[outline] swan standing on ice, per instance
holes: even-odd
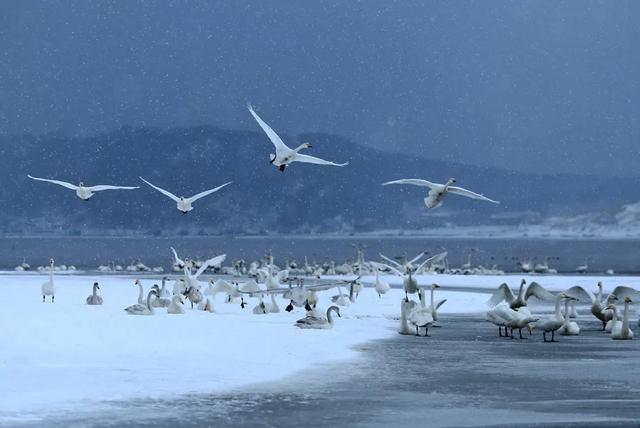
[[[197,200],[218,191],[231,183],[229,182],[217,187],[197,194],[191,197],[187,198],[182,196],[178,197],[170,192],[154,185],[147,181],[143,178],[139,177],[142,181],[166,196],[170,198],[176,202],[178,210],[185,214],[193,210],[192,204]]]
[[[528,311],[517,311],[504,304],[500,304],[491,311],[490,312],[505,321],[505,336],[513,338],[513,330],[518,328],[520,340],[525,339],[522,335],[522,328],[527,327],[531,332],[529,323],[536,321],[538,319],[533,317]],[[509,335],[507,328],[511,328],[511,334]]]
[[[152,296],[157,297],[157,293],[155,290],[151,290],[148,294],[146,300],[146,304],[138,304],[132,305],[124,309],[128,314],[133,315],[154,315],[154,309],[151,303]]]
[[[532,296],[542,300],[549,300],[553,298],[553,295],[536,282],[532,282],[525,291],[524,287],[526,283],[525,279],[522,278],[518,294],[516,297],[506,283],[501,284],[488,302],[489,306],[494,306],[503,300],[507,302],[511,309],[516,309],[527,305],[528,299]]]
[[[555,312],[553,316],[541,319],[534,323],[534,328],[543,330],[543,338],[544,342],[547,342],[546,334],[550,332],[552,335],[551,342],[556,342],[554,336],[555,332],[563,325],[565,320],[561,313],[560,306],[562,300],[565,299],[575,300],[576,299],[563,293],[561,293],[556,297]]]
[[[67,182],[57,180],[40,178],[28,175],[29,178],[34,180],[53,183],[75,191],[76,195],[82,200],[87,201],[93,196],[95,192],[107,190],[130,190],[137,189],[140,187],[114,186],[110,185],[106,185],[84,186],[83,182],[80,182],[78,186],[72,184]]]
[[[602,330],[605,330],[607,322],[612,319],[613,313],[604,305],[620,298],[631,297],[636,291],[635,289],[625,286],[617,286],[605,299],[603,295],[603,285],[600,280],[597,284],[598,290],[597,294],[593,294],[592,292],[581,286],[574,286],[565,291],[567,294],[580,296],[581,294],[587,296],[591,302],[591,313],[602,322]]]
[[[342,167],[348,165],[348,162],[339,164],[308,155],[300,154],[299,150],[306,149],[313,147],[308,143],[303,143],[295,149],[289,148],[272,128],[261,119],[249,103],[248,108],[254,118],[269,138],[275,147],[277,153],[270,155],[270,162],[279,168],[283,172],[288,165],[294,162],[313,163],[313,164],[339,166]]]
[[[430,209],[438,208],[442,205],[444,197],[449,193],[498,204],[499,202],[488,198],[480,194],[475,193],[464,188],[452,186],[452,184],[456,182],[456,178],[451,178],[444,184],[433,183],[422,179],[403,179],[386,182],[382,184],[384,186],[394,184],[407,184],[430,188],[428,195],[424,200],[426,207]]]
[[[51,302],[53,303],[55,298],[55,294],[56,290],[54,280],[54,260],[52,257],[49,262],[49,279],[43,283],[41,287],[41,291],[43,299],[44,304],[46,296],[51,296]]]
[[[628,340],[632,339],[634,335],[633,331],[629,328],[629,306],[632,302],[631,298],[625,296],[624,303],[624,307],[623,318],[621,323],[616,323],[612,328],[611,335],[613,340]]]
[[[580,329],[577,323],[569,319],[571,319],[570,315],[571,311],[570,307],[572,302],[573,304],[576,300],[565,299],[564,318],[564,322],[562,326],[558,330],[558,334],[563,335],[579,335]]]
[[[413,329],[411,327],[409,323],[409,317],[411,313],[416,307],[416,302],[405,297],[401,301],[401,308],[400,327],[397,333],[404,335],[414,335]]]
[[[433,283],[431,287],[430,288],[430,308],[432,317],[434,321],[437,321],[438,319],[437,309],[444,304],[447,300],[448,299],[442,299],[436,303],[434,300],[434,292],[436,288],[440,288],[440,286],[434,283]]]
[[[340,317],[341,317],[339,308],[336,306],[332,306],[327,309],[326,313],[326,317],[318,317],[310,315],[298,320],[295,325],[296,326],[303,329],[329,329],[333,327],[334,321],[332,317],[332,312],[334,312]]]
[[[618,328],[621,328],[622,321],[619,320],[616,306],[613,304],[609,304],[606,308],[606,309],[611,311],[612,313],[612,319],[608,321],[605,327],[605,331],[609,333],[611,333],[615,325],[617,329]],[[621,324],[618,327],[617,324]]]
[[[496,308],[493,308],[486,313],[486,319],[490,322],[499,327],[499,337],[503,337],[502,330],[503,326],[505,330],[504,338],[509,336],[507,330],[506,324],[506,320],[497,314]]]
[[[432,326],[434,321],[431,309],[426,306],[426,300],[425,293],[423,288],[418,288],[418,294],[420,302],[420,306],[412,310],[409,315],[409,321],[415,328],[416,336],[420,336],[419,331],[421,328],[425,328],[425,337],[429,336],[428,329]]]
[[[376,274],[375,279],[375,284],[374,286],[376,291],[380,298],[382,294],[386,294],[389,290],[390,289],[390,285],[379,277],[379,270],[376,266],[375,271]]]
[[[97,294],[97,289],[100,289],[98,282],[94,282],[92,294],[87,297],[85,302],[89,305],[102,305],[103,301],[102,297]]]
[[[171,304],[169,305],[167,309],[167,313],[172,314],[185,314],[185,310],[183,305],[184,303],[181,296],[179,295],[174,295],[171,300]]]
[[[270,296],[271,300],[271,303],[265,303],[266,311],[269,313],[280,313],[280,309],[275,299],[275,294],[271,294]],[[315,303],[314,305],[311,306],[315,306]]]
[[[140,280],[138,279],[136,279],[134,284],[138,286],[139,290],[139,293],[137,303],[141,305],[143,305],[145,304],[144,297],[144,290],[143,285],[142,285]]]

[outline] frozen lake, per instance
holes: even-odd
[[[216,314],[188,310],[185,315],[169,315],[159,308],[153,317],[127,316],[121,309],[135,301],[137,292],[130,278],[100,277],[105,305],[91,308],[83,303],[94,278],[81,275],[58,277],[56,304],[43,304],[38,296],[42,275],[1,275],[0,288],[15,298],[0,316],[0,395],[0,425],[45,427],[118,426],[300,426],[300,420],[312,426],[472,426],[491,425],[552,426],[572,424],[576,426],[636,426],[640,421],[640,343],[636,341],[614,341],[601,331],[583,302],[580,307],[581,336],[559,337],[560,343],[543,343],[539,331],[524,341],[499,338],[495,327],[483,320],[487,291],[503,280],[516,284],[520,276],[419,276],[420,284],[441,283],[437,298],[448,298],[441,311],[441,328],[431,329],[432,338],[397,335],[400,290],[393,289],[381,299],[370,289],[364,289],[356,304],[342,308],[343,316],[330,331],[302,331],[292,326],[303,312],[252,315],[253,299],[245,309],[216,300]],[[607,291],[621,283],[640,288],[640,277],[551,276],[537,279],[554,292],[578,283],[594,289],[596,281],[604,279]],[[529,308],[538,315],[550,313],[550,305],[532,303]],[[321,306],[327,307],[331,291],[321,294]],[[632,310],[632,329],[637,327],[637,311]],[[142,280],[147,290],[153,280]]]
[[[319,262],[329,259],[339,262],[355,258],[354,245],[364,245],[367,259],[377,260],[379,252],[391,257],[407,255],[412,257],[422,251],[438,253],[446,249],[449,253],[448,259],[451,266],[458,266],[467,261],[467,255],[472,253],[472,264],[490,266],[496,264],[505,271],[517,271],[516,259],[543,261],[547,257],[552,257],[549,266],[561,272],[572,272],[587,260],[591,272],[602,272],[610,268],[619,273],[640,273],[640,240],[626,239],[510,239],[399,237],[301,237],[276,236],[272,237],[130,237],[123,238],[103,237],[56,237],[6,238],[0,239],[0,268],[9,269],[22,262],[23,256],[33,266],[45,264],[50,257],[55,257],[57,264],[73,264],[81,268],[95,269],[98,265],[113,262],[127,264],[139,258],[147,265],[169,267],[171,262],[170,247],[174,247],[182,254],[205,258],[226,252],[228,261],[240,258],[250,261],[260,259],[269,250],[276,256],[276,263],[282,263],[292,258],[302,262],[305,256]]]
[[[104,410],[51,416],[46,422],[25,424],[33,427],[130,426],[174,427],[179,426],[299,427],[302,420],[306,426],[347,426],[370,427],[407,426],[573,426],[580,427],[637,426],[640,422],[640,341],[612,341],[586,316],[579,319],[584,334],[577,337],[559,337],[560,343],[542,343],[539,331],[525,341],[499,338],[491,325],[474,316],[452,315],[442,321],[442,328],[434,330],[430,338],[399,336],[355,347],[362,357],[354,361],[332,365],[324,364],[284,381],[255,385],[233,393],[192,395],[170,400],[136,400],[109,403]]]

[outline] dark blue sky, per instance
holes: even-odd
[[[0,134],[59,132],[70,134],[92,134],[126,125],[167,127],[206,124],[259,131],[244,105],[250,99],[262,117],[283,133],[318,131],[339,134],[388,151],[404,150],[422,156],[532,171],[636,175],[640,159],[640,1],[473,1],[256,1],[112,2],[15,0],[0,3]]]

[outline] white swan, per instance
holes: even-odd
[[[167,313],[172,314],[185,314],[185,310],[183,305],[184,303],[181,296],[179,295],[174,295],[171,300],[171,304],[167,307]]]
[[[541,319],[534,323],[532,327],[543,330],[543,338],[544,342],[547,342],[546,334],[550,332],[552,335],[551,342],[556,342],[554,336],[555,332],[563,325],[565,320],[561,313],[560,306],[562,300],[565,299],[575,300],[576,299],[564,293],[559,293],[556,299],[555,310],[554,315],[546,318]]]
[[[265,303],[266,311],[269,313],[280,313],[280,309],[275,299],[275,295],[271,293],[270,297],[271,299],[271,303]],[[315,303],[314,305],[311,306],[315,306]]]
[[[217,187],[197,194],[191,197],[187,198],[182,196],[178,197],[170,192],[154,185],[147,181],[143,178],[139,177],[142,181],[166,196],[170,198],[176,202],[178,210],[185,214],[193,210],[192,204],[197,200],[218,191],[231,183],[229,182]]]
[[[532,282],[525,290],[526,280],[522,278],[520,285],[519,291],[516,297],[506,283],[501,284],[496,291],[491,297],[488,302],[489,306],[494,306],[503,300],[507,302],[512,310],[526,305],[528,300],[532,296],[542,300],[549,300],[553,298],[553,295],[536,282]]]
[[[607,304],[620,298],[631,297],[636,291],[635,289],[625,286],[617,286],[605,299],[603,295],[603,285],[600,280],[597,284],[598,290],[597,294],[593,294],[592,292],[581,286],[575,286],[570,288],[565,291],[566,294],[581,296],[579,295],[587,296],[591,302],[591,313],[602,322],[602,329],[605,330],[607,322],[612,319],[613,313],[605,307],[605,302]]]
[[[295,326],[304,329],[329,329],[333,327],[334,323],[332,316],[332,312],[335,312],[340,318],[340,309],[336,306],[330,306],[326,312],[326,317],[320,317],[309,315],[304,318],[297,320]]]
[[[430,288],[430,308],[432,317],[434,321],[438,320],[437,308],[438,309],[448,300],[446,299],[441,299],[440,301],[436,302],[435,303],[434,296],[434,292],[436,288],[440,288],[441,287],[437,284],[433,283]]]
[[[565,299],[564,318],[564,322],[562,326],[557,330],[558,334],[563,335],[579,335],[580,329],[577,323],[571,320],[570,313],[571,312],[570,307],[571,303],[573,303],[577,300]]]
[[[432,314],[431,309],[426,306],[426,301],[424,289],[421,286],[418,290],[418,294],[420,303],[420,306],[412,310],[409,315],[409,321],[415,328],[416,336],[420,336],[419,331],[421,329],[425,329],[425,337],[429,336],[428,331],[429,327],[431,327],[434,321]]]
[[[197,287],[190,287],[186,292],[187,297],[188,299],[191,303],[191,307],[193,310],[194,304],[197,305],[203,300],[203,295],[199,288]]]
[[[154,315],[154,309],[151,303],[152,296],[158,297],[155,290],[151,290],[148,294],[146,300],[146,304],[138,304],[132,305],[124,309],[128,314],[133,315]]]
[[[382,294],[386,294],[390,289],[390,285],[379,277],[379,269],[375,267],[375,274],[376,272],[375,279],[375,290],[379,296],[380,298]]]
[[[606,309],[611,311],[612,313],[612,319],[607,322],[605,328],[606,333],[611,333],[614,327],[621,328],[622,321],[618,319],[617,309],[615,305],[613,304],[609,304],[606,308]],[[617,324],[621,324],[618,327]]]
[[[56,288],[54,281],[54,260],[52,257],[49,261],[49,279],[41,285],[41,291],[43,299],[44,304],[46,296],[51,296],[51,302],[53,303],[55,299]]]
[[[613,327],[611,333],[612,339],[617,340],[627,340],[632,339],[634,335],[633,331],[629,328],[629,306],[632,302],[631,298],[625,296],[624,303],[624,309],[622,323],[616,323]]]
[[[506,328],[505,329],[504,337],[509,337],[507,330],[506,324],[506,320],[497,314],[496,308],[495,307],[486,312],[486,319],[490,322],[497,326],[499,330],[499,337],[503,337],[502,331],[502,327]]]
[[[167,276],[162,278],[162,283],[161,287],[158,291],[158,299],[156,299],[157,305],[159,307],[168,307],[171,303],[171,295],[169,291],[166,287]]]
[[[505,332],[505,336],[513,338],[513,330],[518,329],[520,339],[525,339],[522,335],[522,328],[528,328],[531,332],[529,324],[537,320],[537,318],[532,317],[528,311],[515,310],[511,308],[506,304],[500,304],[493,309],[493,313],[498,317],[504,320]],[[511,328],[511,334],[509,334],[507,328]]]
[[[140,280],[138,279],[136,279],[134,284],[138,286],[139,290],[139,293],[137,303],[141,305],[143,305],[145,304],[144,295],[144,290],[143,285],[142,285]]]
[[[87,305],[102,305],[103,301],[102,297],[97,294],[97,289],[100,289],[98,282],[94,282],[92,294],[87,297],[86,300]]]
[[[412,328],[409,323],[409,317],[410,313],[414,310],[416,306],[416,302],[405,297],[406,298],[401,299],[401,308],[400,327],[397,333],[404,335],[413,335],[415,334]]]
[[[339,285],[338,288],[339,294],[331,297],[331,301],[337,305],[339,306],[346,307],[350,306],[352,302],[351,301],[348,295],[343,294],[342,289]]]
[[[442,205],[444,197],[449,193],[498,204],[499,202],[488,198],[484,196],[460,187],[450,186],[456,182],[455,178],[451,178],[444,184],[433,183],[422,179],[403,179],[386,182],[382,184],[384,186],[394,184],[407,184],[431,188],[430,189],[428,195],[424,200],[426,207],[430,209],[438,208]]]
[[[129,190],[138,189],[139,187],[118,186],[106,185],[84,186],[83,182],[80,182],[78,186],[62,181],[35,177],[28,175],[29,178],[34,180],[53,183],[75,191],[76,195],[81,199],[85,201],[89,200],[93,196],[95,192],[107,190]]]
[[[336,163],[328,161],[315,157],[298,153],[301,150],[311,148],[311,144],[307,143],[303,143],[295,149],[289,148],[282,140],[274,130],[259,117],[250,104],[248,104],[248,109],[254,118],[269,138],[275,147],[276,153],[270,155],[270,162],[276,166],[282,171],[290,164],[294,162],[312,163],[313,164],[338,166],[342,167],[348,165],[348,162],[342,163]]]

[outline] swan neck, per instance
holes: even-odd
[[[629,326],[629,303],[627,302],[625,302],[623,317],[622,325],[623,331],[624,331],[628,330]]]
[[[563,318],[561,312],[560,308],[561,304],[562,297],[559,296],[556,301],[555,310],[556,318]]]
[[[139,299],[142,300],[143,298],[143,288],[141,283],[139,281],[138,284],[137,284],[139,288]]]
[[[613,313],[612,319],[614,323],[618,320],[617,308],[614,305],[612,309]]]
[[[97,286],[95,283],[93,286],[93,297],[96,297],[97,295]]]
[[[431,288],[430,294],[431,308],[434,309],[434,288]]]
[[[333,307],[329,307],[331,308],[327,309],[327,314],[326,312],[327,319],[329,324],[333,325],[333,321],[332,312],[333,311],[336,309]]]
[[[154,293],[150,291],[147,296],[146,305],[147,303],[147,308],[151,311],[152,311],[151,300],[151,298]]]

